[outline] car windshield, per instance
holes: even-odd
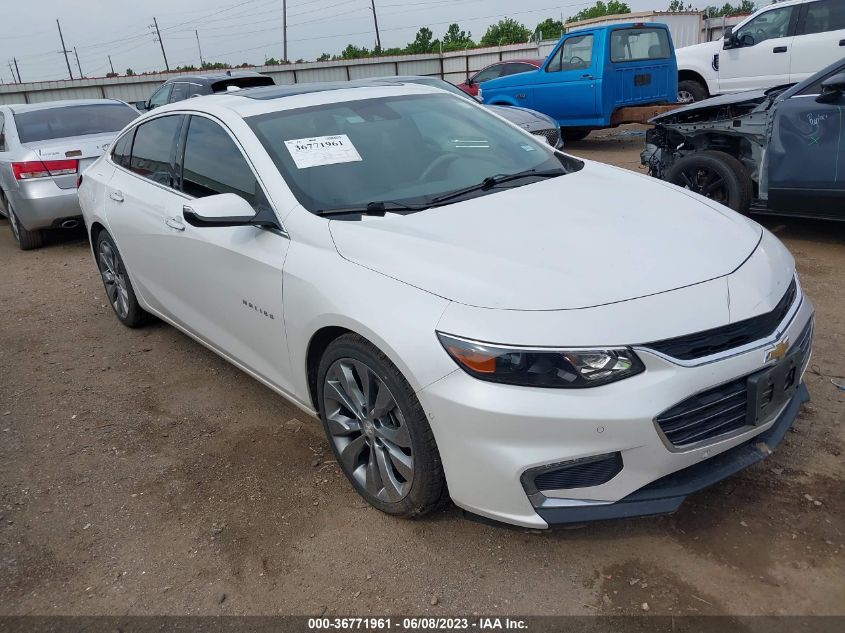
[[[139,116],[138,112],[129,106],[121,103],[108,103],[58,107],[15,113],[14,117],[20,143],[30,143],[53,139],[117,132]]]
[[[579,168],[582,163],[551,150],[546,144],[504,122],[467,100],[446,94],[424,94],[349,101],[253,116],[246,119],[301,204],[311,212],[320,212],[385,203],[424,206],[438,203],[447,196],[450,202],[495,192],[497,181],[516,174],[525,175],[507,180],[507,187],[523,186],[540,178],[564,174]],[[485,181],[488,186],[471,191],[461,192]]]

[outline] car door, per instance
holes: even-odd
[[[822,82],[832,76],[845,72],[844,65],[816,80],[800,92],[776,104],[772,128],[772,137],[766,153],[768,184],[768,208],[773,211],[801,215],[818,215],[845,220],[845,94],[830,102],[822,103],[817,101]]]
[[[185,82],[174,82],[172,90],[169,97],[169,103],[172,103],[184,100],[188,98],[189,84]]]
[[[150,98],[147,103],[147,109],[150,110],[168,103],[173,86],[173,83],[166,83],[157,90]]]
[[[169,316],[174,304],[178,301],[170,277],[174,264],[168,257],[167,241],[174,235],[166,222],[187,198],[176,189],[175,156],[177,141],[185,116],[178,114],[156,117],[144,122],[119,138],[110,157],[116,168],[107,185],[106,220],[126,265],[135,289],[152,309]]]
[[[771,9],[761,13],[733,32],[732,37],[725,40],[725,47],[719,55],[719,92],[727,92],[770,87],[790,83],[790,63],[795,25],[797,21],[799,5],[781,6],[774,5]]]
[[[554,118],[562,125],[590,125],[597,116],[597,67],[601,62],[595,53],[596,39],[595,34],[582,32],[570,35],[563,39],[558,48],[549,58],[540,72],[535,85],[531,107]]]
[[[182,207],[190,204],[190,200],[225,193],[234,193],[246,199],[256,210],[271,204],[254,169],[234,137],[220,121],[207,116],[191,115],[180,152],[181,188],[186,198],[173,213],[172,237],[160,251],[173,265],[170,274],[176,297],[169,308],[176,319],[188,329],[250,370],[284,390],[290,390],[289,363],[283,319],[282,270],[290,241],[283,232],[251,226],[223,227],[196,227],[182,221]]]
[[[826,66],[845,56],[845,0],[816,0],[802,5],[796,32],[793,43],[790,72],[790,83],[796,83],[802,81]]]

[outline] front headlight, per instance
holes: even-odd
[[[448,353],[464,371],[477,378],[488,381],[514,385],[553,388],[585,388],[608,384],[641,373],[645,368],[642,362],[630,348],[583,349],[521,348],[501,346],[460,338],[438,332],[438,338]]]

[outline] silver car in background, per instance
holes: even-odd
[[[118,132],[140,115],[135,109],[122,101],[99,99],[48,102],[33,104],[19,104],[0,106],[0,213],[8,217],[14,238],[22,250],[38,248],[43,242],[43,229],[76,227],[80,222],[81,214],[76,191],[78,175],[105,152]]]

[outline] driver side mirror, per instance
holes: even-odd
[[[821,85],[821,94],[815,99],[819,103],[833,103],[839,101],[845,92],[845,73],[839,73],[825,80]]]
[[[743,44],[737,37],[733,32],[733,26],[726,26],[724,30],[724,34],[723,38],[724,42],[723,47],[726,50],[743,47]]]
[[[139,101],[134,104],[134,107],[140,112],[144,112],[150,109],[147,101],[143,100],[145,101]]]
[[[270,206],[263,206],[257,213],[245,199],[233,193],[224,193],[193,200],[183,206],[183,216],[186,222],[195,227],[201,228],[247,226],[254,226],[281,229]]]

